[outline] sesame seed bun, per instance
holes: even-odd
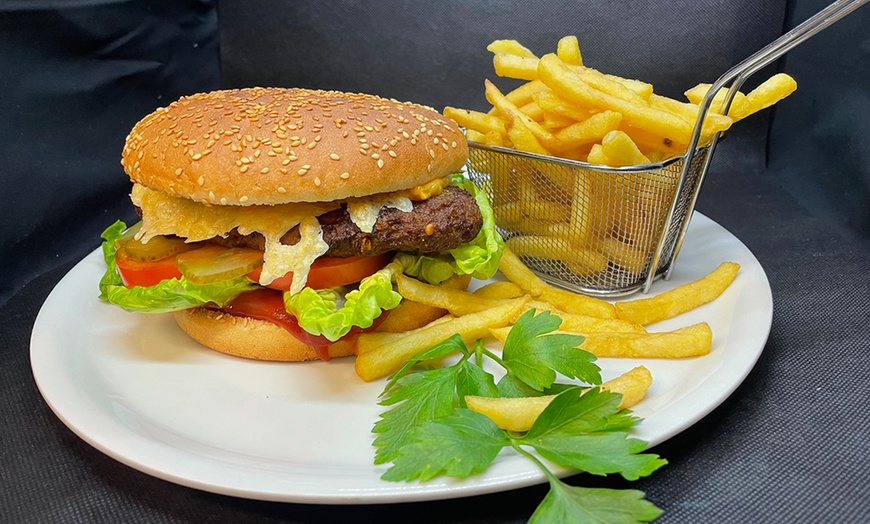
[[[154,112],[135,125],[126,140],[121,162],[132,181],[165,193],[215,205],[266,205],[299,202],[325,202],[410,188],[459,170],[467,158],[466,139],[456,124],[429,107],[362,94],[291,88],[251,88],[190,95]]]

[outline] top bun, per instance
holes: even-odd
[[[201,202],[219,205],[266,205],[299,202],[325,202],[410,188],[460,170],[468,155],[465,137],[455,123],[428,107],[369,95],[317,90],[274,88],[251,88],[190,95],[155,111],[135,125],[126,140],[121,163],[132,181],[159,191]]]

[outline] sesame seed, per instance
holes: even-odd
[[[197,182],[199,186],[203,186],[204,184],[204,176],[200,176],[197,181]]]
[[[278,170],[283,174],[287,174],[288,172],[288,170],[286,168],[282,167]]]
[[[321,185],[321,181],[319,177],[315,177],[314,180],[314,182],[316,186],[320,186]]]
[[[379,159],[380,157],[378,153],[373,153],[371,156],[371,158],[375,159]]]
[[[339,176],[343,179],[348,179],[350,175],[348,172],[344,172]]]
[[[382,159],[378,159],[377,164],[379,168],[382,168],[384,165],[384,160]]]
[[[430,157],[435,158],[435,153],[433,149],[429,149],[429,153]]]
[[[331,153],[330,156],[331,159],[334,160],[340,160],[340,155],[339,155],[335,153]]]
[[[301,176],[306,174],[308,170],[306,169],[299,169],[297,172],[297,174]]]
[[[242,203],[247,202],[249,200],[247,196],[243,196],[238,200]]]
[[[181,168],[177,168],[175,172],[176,175],[179,176],[183,173],[183,169]]]
[[[196,161],[202,158],[202,154],[198,153],[192,156],[192,160]]]
[[[286,189],[282,186],[279,186],[277,189],[278,193],[280,193],[282,194],[286,193]]]
[[[435,137],[433,140],[433,143],[437,145],[440,141],[439,138]]]
[[[260,156],[261,152],[259,149],[255,151],[253,156],[256,158],[258,158]]]
[[[286,165],[290,163],[291,161],[291,159],[287,158],[281,161],[282,165]]]
[[[314,149],[314,148],[317,144],[317,142],[311,142],[305,147],[310,150]]]
[[[208,195],[210,201],[211,200],[215,200],[215,195],[211,190]]]
[[[249,164],[253,161],[250,158],[246,157],[242,157],[241,156],[240,161],[242,164]]]
[[[389,150],[388,153],[392,158],[396,158],[397,156],[396,152],[392,150]]]
[[[244,165],[240,168],[240,172],[245,173],[248,169],[248,165]]]
[[[306,164],[300,167],[303,169],[308,170],[312,167],[310,165]]]
[[[457,147],[457,143],[458,142],[454,141],[451,143],[451,147],[455,148]]]
[[[265,174],[269,172],[269,168],[267,167],[265,167],[260,170],[261,174]]]
[[[223,196],[220,200],[220,202],[222,205],[226,205],[227,203],[227,199],[224,197]]]

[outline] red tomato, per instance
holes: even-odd
[[[364,278],[371,275],[386,266],[393,253],[384,253],[376,256],[357,256],[344,258],[328,257],[317,258],[312,265],[307,279],[306,286],[317,289],[341,286],[358,282]],[[289,290],[292,282],[293,274],[289,273],[265,286],[273,289],[284,290]],[[248,277],[255,281],[259,281],[262,267],[248,274]]]
[[[144,262],[132,260],[128,257],[124,248],[119,248],[116,253],[115,259],[122,282],[127,288],[138,286],[147,287],[155,285],[163,280],[175,278],[181,278],[181,272],[177,269],[175,256],[171,256],[160,260],[154,261]]]
[[[268,321],[279,325],[305,344],[314,348],[321,360],[329,360],[328,347],[336,342],[331,341],[322,335],[315,335],[307,332],[299,326],[298,321],[295,316],[285,310],[282,293],[277,291],[263,288],[240,294],[221,308],[230,314]],[[339,340],[344,340],[350,337],[356,337],[360,334],[374,330],[383,322],[389,311],[383,311],[380,316],[375,319],[372,326],[364,329],[354,325],[350,331]]]

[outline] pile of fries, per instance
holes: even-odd
[[[466,128],[470,140],[486,144],[510,147],[524,151],[611,166],[633,166],[653,163],[686,153],[699,113],[699,104],[711,86],[702,83],[686,91],[687,103],[657,94],[650,83],[606,74],[584,65],[576,36],[567,36],[558,41],[556,54],[547,54],[540,58],[515,40],[497,40],[486,48],[494,54],[494,68],[497,76],[525,80],[525,84],[504,95],[491,81],[485,81],[486,98],[494,107],[489,113],[446,107],[443,113]],[[718,92],[704,120],[701,135],[701,145],[708,143],[715,134],[728,130],[733,123],[780,101],[796,89],[796,82],[787,74],[776,74],[748,94],[737,93],[726,116],[722,111],[726,90]]]
[[[712,86],[702,83],[686,91],[687,103],[657,94],[649,83],[607,74],[584,65],[577,38],[569,35],[558,42],[556,53],[539,57],[515,40],[497,40],[486,48],[494,54],[495,74],[527,82],[505,95],[491,81],[485,81],[485,95],[493,107],[488,113],[447,107],[443,113],[465,128],[470,141],[589,164],[586,168],[488,152],[472,153],[471,170],[486,174],[498,225],[502,228],[512,250],[535,269],[586,290],[615,293],[636,289],[648,273],[683,171],[683,160],[699,114],[699,104]],[[775,75],[747,94],[737,93],[726,116],[722,111],[726,90],[718,91],[703,121],[700,146],[709,143],[715,135],[729,129],[733,123],[783,99],[796,89],[796,82],[786,74]],[[677,201],[681,210],[699,179],[706,152],[695,156],[691,177]],[[655,270],[667,266],[664,259]],[[683,217],[676,216],[677,229]]]
[[[397,276],[399,292],[408,300],[447,310],[448,314],[418,329],[400,333],[374,332],[360,335],[357,341],[356,373],[368,381],[386,376],[400,368],[412,356],[440,341],[458,333],[468,343],[489,337],[504,340],[512,324],[527,310],[550,311],[562,318],[560,332],[574,333],[587,337],[582,348],[600,357],[681,358],[708,354],[712,344],[712,334],[708,325],[703,323],[668,332],[648,333],[645,326],[684,313],[718,297],[733,281],[739,268],[737,263],[724,263],[704,278],[653,297],[613,303],[554,287],[540,279],[508,247],[498,267],[508,281],[493,282],[472,292],[433,286],[403,275]]]
[[[707,355],[712,349],[712,331],[708,324],[703,322],[666,332],[649,332],[646,326],[684,313],[714,300],[732,284],[739,269],[738,263],[726,262],[702,278],[652,297],[612,303],[599,299],[573,293],[551,286],[539,278],[508,248],[501,259],[499,270],[509,280],[492,282],[472,292],[430,285],[403,275],[398,276],[398,290],[408,300],[447,310],[448,314],[418,329],[401,333],[374,332],[360,335],[357,341],[356,373],[364,380],[369,381],[388,376],[400,368],[413,356],[458,333],[468,345],[479,339],[493,338],[504,342],[513,323],[528,310],[551,311],[563,320],[557,332],[584,336],[585,340],[579,347],[599,357],[630,358],[686,358]],[[490,417],[502,428],[517,431],[526,431],[553,397],[544,396],[514,399],[465,397],[469,407]],[[621,408],[629,408],[643,399],[653,377],[645,367],[639,366],[600,386],[604,389],[623,394]]]

